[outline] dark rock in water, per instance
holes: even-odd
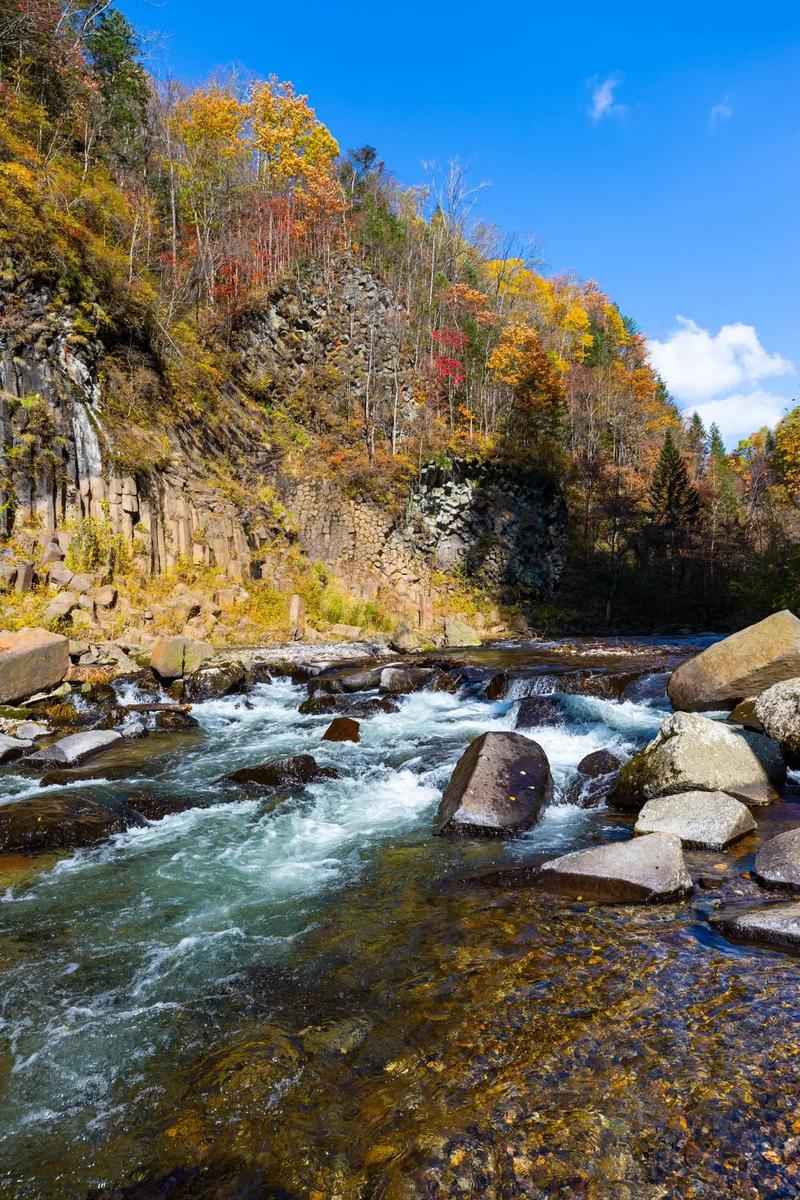
[[[199,723],[190,713],[180,709],[166,709],[156,713],[155,722],[157,728],[172,731],[199,728]]]
[[[338,777],[338,772],[330,768],[322,768],[311,755],[301,754],[293,756],[287,755],[278,756],[268,762],[254,766],[241,768],[225,776],[223,781],[246,785],[256,785],[262,787],[277,788],[302,786],[321,779]]]
[[[781,904],[767,904],[748,910],[724,910],[710,918],[710,923],[727,937],[737,941],[752,942],[800,951],[800,900]]]
[[[342,704],[335,694],[323,693],[316,693],[301,703],[298,708],[298,712],[302,715],[323,715],[341,710]]]
[[[569,672],[556,676],[554,687],[557,693],[586,696],[619,701],[633,685],[637,684],[643,677],[643,671],[612,672],[601,672],[588,670]]]
[[[570,803],[582,808],[588,809],[602,806],[612,788],[622,761],[608,750],[603,749],[586,755],[578,765],[576,778],[572,780],[566,792],[566,800]]]
[[[504,699],[507,694],[509,686],[509,675],[505,672],[500,672],[492,677],[487,686],[485,694],[487,700],[494,702]]]
[[[334,694],[359,692],[377,688],[379,684],[382,668],[360,668],[338,669],[315,676],[307,684],[309,696],[313,697],[320,693]]]
[[[349,717],[337,717],[331,723],[323,735],[323,740],[337,742],[347,741],[360,742],[360,729],[359,722]]]
[[[238,661],[229,661],[202,668],[184,679],[183,697],[190,702],[200,702],[239,692],[245,687],[247,675],[244,665]]]
[[[673,900],[689,893],[693,885],[684,862],[680,839],[666,834],[654,833],[623,842],[615,842],[585,850],[572,852],[542,864],[536,876],[546,890],[573,898],[618,903],[632,903]]]
[[[400,705],[388,697],[366,698],[359,700],[351,700],[346,702],[343,708],[345,714],[354,718],[367,718],[381,713],[392,714],[400,711]]]
[[[755,862],[755,873],[760,882],[771,887],[800,890],[800,828],[795,828],[776,836],[765,843],[758,851]]]
[[[189,810],[198,806],[194,799],[154,793],[134,793],[127,798],[133,811],[150,821],[160,820],[164,817]]]
[[[577,769],[580,774],[588,778],[594,778],[617,771],[623,762],[613,753],[606,749],[602,749],[588,754],[579,762]]]
[[[380,692],[392,694],[407,694],[422,690],[427,686],[433,684],[437,672],[432,668],[398,667],[385,667],[380,671],[379,682]]]
[[[433,685],[433,690],[456,695],[464,685],[465,680],[462,672],[455,670],[439,673],[435,679]]]
[[[517,733],[488,732],[475,739],[460,758],[442,798],[434,827],[434,833],[456,833],[466,835],[490,835],[523,831],[535,825],[543,807],[552,799],[553,783],[546,754],[536,742]]]
[[[271,683],[275,673],[271,664],[255,662],[248,665],[246,669],[244,686],[245,690],[249,690],[258,685]]]
[[[55,849],[72,849],[88,846],[126,828],[126,822],[120,814],[111,813],[103,806],[90,800],[75,796],[43,795],[0,806],[0,852],[19,851],[27,853],[38,853]]]
[[[564,710],[557,697],[548,695],[526,697],[522,699],[517,710],[516,729],[525,729],[540,726],[552,726],[564,723]]]
[[[89,1191],[86,1200],[298,1200],[282,1187],[269,1185],[263,1175],[248,1166],[189,1165],[149,1174],[137,1182],[123,1186]]]

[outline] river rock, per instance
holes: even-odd
[[[501,672],[493,675],[486,687],[485,694],[486,699],[492,702],[503,700],[507,694],[510,682],[507,672]]]
[[[755,706],[757,697],[751,697],[739,702],[730,713],[727,719],[730,724],[739,725],[757,732],[764,733],[764,728],[755,713]]]
[[[251,784],[274,789],[302,786],[324,778],[335,778],[339,773],[328,768],[322,768],[311,755],[301,754],[296,756],[284,755],[278,756],[262,764],[241,768],[225,776],[224,781],[245,785]]]
[[[628,841],[615,842],[581,851],[575,851],[544,863],[536,875],[547,890],[578,899],[623,903],[632,903],[673,900],[691,892],[693,884],[684,862],[680,839],[664,833],[654,833]]]
[[[464,647],[481,645],[481,638],[477,631],[464,620],[457,617],[450,617],[444,621],[444,644],[449,647]]]
[[[0,806],[0,852],[13,852],[38,853],[55,849],[72,849],[90,845],[124,829],[126,823],[119,814],[113,814],[98,803],[79,797],[71,796],[43,795]]]
[[[151,649],[150,666],[162,680],[173,680],[198,670],[213,654],[212,647],[205,642],[194,641],[182,635],[158,638]]]
[[[349,717],[337,717],[330,724],[323,735],[322,740],[337,742],[349,741],[350,742],[360,742],[360,727],[358,721]]]
[[[399,622],[389,640],[389,647],[399,654],[409,653],[421,649],[425,644],[425,640],[421,634],[405,622]]]
[[[0,763],[8,762],[20,757],[25,751],[33,746],[32,740],[9,736],[0,732]]]
[[[778,743],[785,759],[791,767],[800,767],[800,678],[794,678],[774,685],[760,694],[755,702],[754,713],[767,735]]]
[[[800,900],[781,904],[766,904],[749,910],[731,909],[722,911],[710,919],[711,924],[732,940],[754,942],[793,950],[800,949]]]
[[[40,628],[0,633],[0,703],[7,703],[53,687],[64,679],[70,666],[67,638]]]
[[[393,694],[406,694],[419,691],[434,680],[436,673],[433,668],[398,667],[386,667],[381,670],[379,678],[379,690],[384,693]]]
[[[778,835],[765,843],[758,851],[755,861],[755,873],[758,879],[767,886],[794,889],[800,889],[800,828],[796,828]]]
[[[585,756],[578,764],[576,777],[571,782],[566,792],[566,801],[584,809],[599,807],[603,805],[612,787],[621,764],[621,759],[606,749],[601,749]]]
[[[184,696],[189,702],[200,702],[242,691],[247,681],[247,672],[243,662],[234,660],[202,668],[185,679]]]
[[[382,671],[389,668],[369,668],[365,669],[348,669],[332,671],[318,675],[308,681],[307,688],[311,697],[321,693],[335,694],[344,693],[354,693],[378,687],[380,682]]]
[[[515,725],[516,729],[526,729],[541,726],[554,726],[564,723],[564,711],[557,698],[550,695],[524,697],[518,707]]]
[[[61,767],[78,765],[122,740],[120,733],[112,730],[93,730],[70,735],[37,751],[27,759],[27,763]]]
[[[176,709],[167,709],[157,712],[154,723],[159,730],[180,731],[198,728],[200,723],[188,712],[176,707]]]
[[[546,754],[536,742],[520,734],[507,732],[488,732],[475,739],[464,752],[456,766],[442,798],[434,826],[435,834],[454,833],[466,835],[492,835],[526,830],[536,824],[542,809],[552,798],[553,782]]]
[[[783,610],[716,643],[677,668],[672,674],[668,687],[669,697],[675,709],[685,711],[703,711],[733,707],[738,701],[759,694],[776,683],[800,676],[800,621],[790,610]]]
[[[722,792],[689,791],[684,793],[648,800],[639,814],[634,830],[636,834],[666,833],[676,835],[687,848],[721,850],[732,842],[757,828],[756,823],[747,807],[738,800]]]
[[[653,741],[624,764],[609,798],[614,807],[636,812],[648,799],[690,791],[724,792],[752,806],[767,804],[779,798],[785,783],[786,767],[776,743],[762,735],[693,714],[680,712],[667,718]]]

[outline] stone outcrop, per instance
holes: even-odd
[[[675,795],[649,800],[640,811],[634,830],[636,834],[667,833],[678,837],[684,846],[696,849],[721,850],[735,840],[755,830],[756,824],[749,810],[744,804],[723,792],[691,791]]]
[[[546,890],[578,899],[620,903],[635,903],[674,900],[692,891],[692,880],[685,866],[679,838],[662,833],[653,833],[627,842],[615,842],[581,851],[575,851],[542,864],[536,877]]]
[[[734,941],[750,942],[794,950],[800,949],[800,900],[788,903],[764,905],[744,911],[737,909],[725,910],[710,918],[711,924]]]
[[[124,830],[125,822],[121,816],[88,799],[73,796],[44,795],[0,806],[0,853],[19,852],[34,854],[57,849],[73,849],[91,845],[113,834]]]
[[[543,808],[552,798],[553,782],[546,754],[536,742],[517,733],[488,732],[475,739],[460,758],[442,797],[434,827],[435,834],[452,833],[466,835],[494,835],[523,831],[535,825]]]
[[[777,742],[786,761],[792,767],[800,767],[800,678],[793,678],[774,685],[760,694],[754,703],[754,715],[766,734]]]
[[[633,757],[622,767],[609,799],[615,807],[637,812],[648,799],[689,791],[725,792],[751,806],[771,803],[779,798],[785,782],[786,767],[776,743],[762,735],[693,714],[677,713],[665,719],[655,739]]]
[[[704,711],[734,707],[741,700],[758,695],[775,683],[800,676],[800,620],[790,610],[783,610],[716,643],[677,668],[671,676],[668,687],[669,697],[675,709],[683,711]]]
[[[778,835],[761,846],[756,856],[755,865],[755,873],[758,879],[767,886],[795,890],[800,890],[800,827]]]
[[[43,629],[24,629],[14,633],[0,632],[0,703],[8,703],[48,689],[60,683],[66,675],[70,665],[67,638]]]

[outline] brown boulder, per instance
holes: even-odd
[[[782,610],[716,643],[681,665],[673,672],[668,685],[668,694],[674,708],[681,711],[706,711],[733,707],[741,700],[757,695],[774,684],[800,675],[800,621],[790,610]]]
[[[262,764],[241,768],[225,776],[224,781],[246,785],[254,785],[272,789],[303,786],[320,779],[337,777],[338,773],[329,769],[321,768],[312,755],[302,754],[294,756],[282,755]]]
[[[330,724],[323,735],[322,740],[341,742],[345,741],[354,742],[360,742],[360,729],[359,722],[349,717],[337,717]]]
[[[70,666],[68,638],[40,628],[24,629],[14,633],[0,632],[0,703],[7,703],[48,689],[63,681]]]
[[[466,835],[492,835],[523,831],[535,825],[543,807],[552,799],[553,783],[546,754],[536,742],[520,734],[507,732],[488,732],[476,738],[464,752],[455,768],[441,801],[434,827],[435,834],[456,833]]]
[[[56,849],[71,849],[87,846],[123,830],[127,826],[120,815],[111,813],[99,804],[83,798],[71,796],[44,795],[0,806],[0,851],[35,853]]]

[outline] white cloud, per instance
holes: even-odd
[[[598,121],[607,116],[623,116],[628,108],[615,100],[615,92],[621,83],[621,78],[616,73],[601,81],[593,80],[594,86],[592,91],[589,115],[593,121]]]
[[[723,100],[711,107],[709,114],[709,124],[712,130],[722,121],[730,119],[733,114],[733,109],[730,102],[730,98],[726,96]]]
[[[648,351],[651,362],[680,406],[688,412],[698,411],[706,425],[716,421],[729,444],[765,424],[773,425],[793,402],[789,397],[773,393],[760,386],[764,380],[794,373],[794,365],[780,354],[768,352],[762,344],[754,326],[741,323],[724,324],[715,335],[687,317],[677,317],[678,327],[664,340],[652,339],[648,341]]]

